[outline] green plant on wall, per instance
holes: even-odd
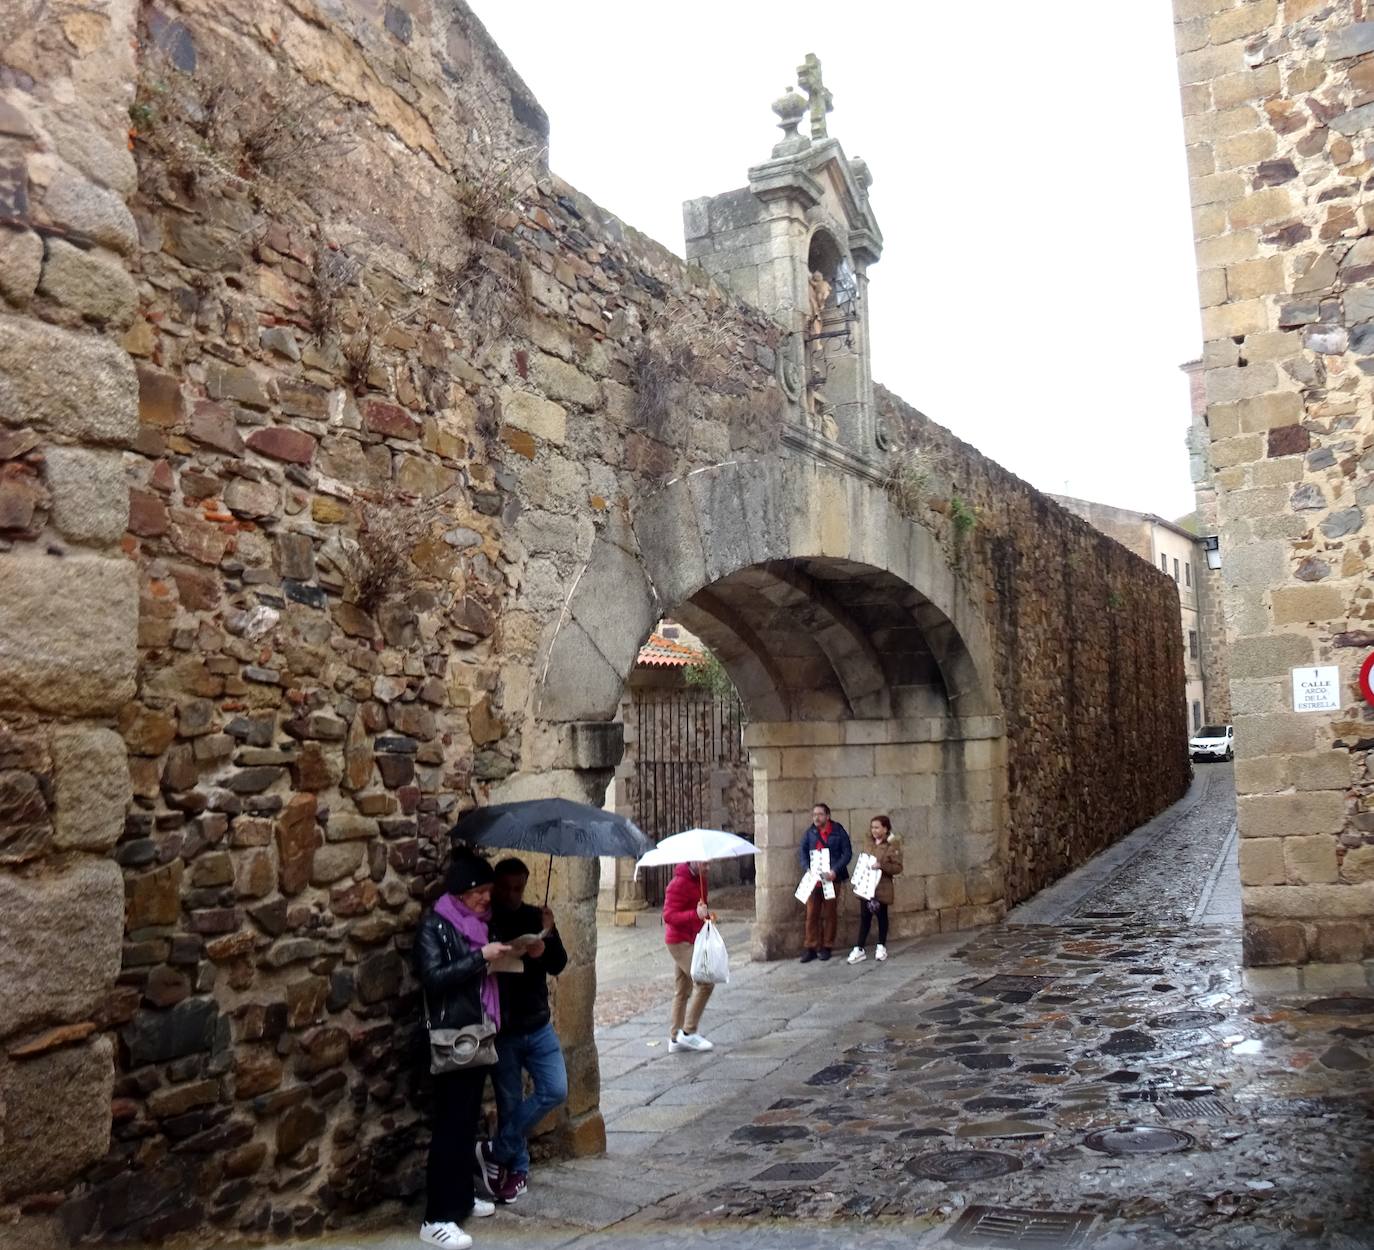
[[[716,697],[732,697],[736,694],[734,686],[724,666],[714,654],[708,653],[701,662],[685,669],[685,680],[688,686],[708,692]]]
[[[964,539],[973,531],[977,524],[977,514],[975,509],[959,496],[955,495],[951,500],[950,507],[950,514],[955,527],[956,539]]]
[[[1124,606],[1125,602],[1124,598],[1119,591],[1113,589],[1108,592],[1107,603],[1109,608],[1114,611],[1120,610]]]

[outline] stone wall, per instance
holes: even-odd
[[[959,722],[945,719],[751,724],[745,734],[755,766],[755,802],[761,829],[768,830],[767,844],[757,856],[756,914],[788,916],[790,930],[755,939],[756,948],[769,957],[797,952],[802,946],[803,913],[793,894],[801,873],[797,851],[816,802],[825,802],[850,833],[856,856],[866,848],[871,817],[888,813],[903,843],[904,871],[896,880],[890,920],[893,937],[919,937],[995,923],[1005,912],[1002,835],[1005,829],[1005,745],[998,717],[976,717]],[[840,891],[840,947],[850,943],[857,929],[858,901],[848,889]]]
[[[116,717],[135,691],[138,578],[121,549],[128,513],[122,463],[138,431],[136,376],[118,341],[134,317],[137,232],[128,205],[137,177],[125,138],[133,27],[132,5],[55,6],[20,3],[0,11],[0,462],[0,984],[0,1211],[20,1225],[0,1232],[7,1244],[18,1239],[110,1145],[117,1028],[137,994],[118,985],[124,888],[112,851],[121,835],[132,784]]]
[[[424,1141],[409,933],[433,891],[453,818],[498,793],[520,759],[539,642],[594,535],[646,482],[768,442],[770,325],[546,174],[543,114],[462,6],[332,6],[207,3],[83,12],[7,39],[4,87],[4,456],[0,631],[11,643],[0,651],[5,753],[4,984],[29,986],[1,1021],[6,1210],[58,1211],[67,1236],[147,1240],[210,1224],[242,1234],[290,1235],[417,1189]],[[602,1143],[590,1009],[593,990],[595,872],[574,864],[554,882],[572,961],[555,994],[574,1090],[556,1138],[562,1149],[594,1150]],[[633,385],[650,326],[674,312],[722,328],[665,416],[636,426]],[[74,1092],[58,1109],[42,1106],[55,1080]]]
[[[902,456],[919,476],[913,513],[942,531],[954,565],[985,601],[995,674],[1007,734],[1006,906],[1033,894],[1141,824],[1183,793],[1189,781],[1178,594],[1173,580],[887,392],[879,390],[879,417],[902,436]]]
[[[1374,944],[1374,711],[1357,694],[1355,675],[1374,643],[1374,587],[1370,560],[1374,523],[1374,227],[1368,185],[1374,126],[1374,26],[1363,0],[1294,0],[1236,3],[1226,0],[1176,0],[1175,11],[1205,342],[1203,363],[1213,471],[1218,494],[1237,761],[1246,958],[1257,984],[1280,987],[1364,984]],[[1295,712],[1290,672],[1314,664],[1339,667],[1341,709],[1331,713]]]

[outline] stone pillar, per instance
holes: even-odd
[[[136,295],[127,262],[136,245],[135,223],[125,203],[137,180],[126,137],[132,90],[135,4],[117,0],[82,7],[18,4],[0,18],[0,268],[0,736],[0,1207],[69,1186],[110,1144],[114,1045],[109,1031],[121,1021],[122,997],[113,991],[120,964],[125,889],[111,852],[122,830],[132,783],[116,716],[135,691],[138,598],[136,568],[119,550],[129,514],[122,452],[135,438],[139,410],[135,371],[119,340],[134,314]]]
[[[542,897],[545,883],[569,957],[567,968],[554,983],[551,995],[555,1026],[563,1047],[569,1082],[569,1100],[538,1129],[549,1152],[577,1156],[600,1153],[605,1149],[605,1124],[599,1108],[599,1074],[593,1020],[596,985],[597,911],[600,869],[599,859],[553,858],[524,855],[531,868],[530,893]],[[492,795],[492,802],[555,797],[601,806],[623,747],[623,728],[617,721],[538,726],[531,734],[523,771],[510,776]]]

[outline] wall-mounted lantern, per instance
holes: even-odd
[[[1219,536],[1213,535],[1201,537],[1201,541],[1206,557],[1207,567],[1211,570],[1219,570],[1221,566],[1220,543]]]

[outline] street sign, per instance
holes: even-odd
[[[1340,711],[1342,704],[1340,689],[1340,671],[1338,666],[1296,668],[1292,670],[1294,711],[1301,712]]]
[[[1374,705],[1374,652],[1371,652],[1362,665],[1359,676],[1359,687],[1367,703]]]

